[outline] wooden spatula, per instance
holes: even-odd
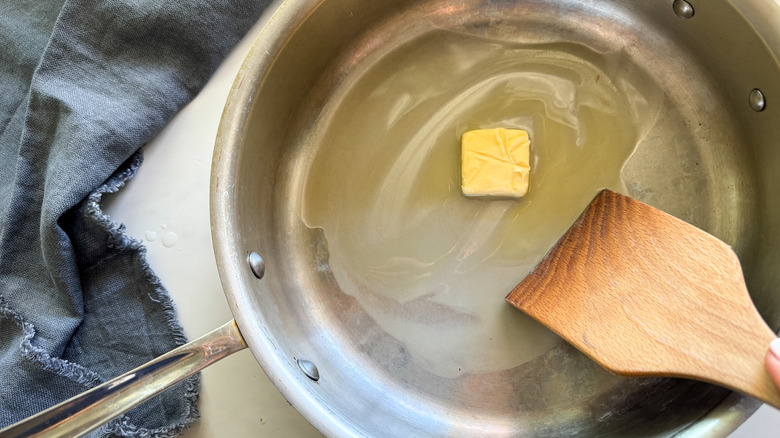
[[[623,195],[605,189],[592,202],[580,217],[533,271],[506,297],[507,301],[545,325],[611,372],[625,376],[663,376],[689,378],[717,384],[749,395],[780,408],[780,392],[773,384],[764,366],[764,360],[769,344],[776,336],[759,315],[748,294],[738,259],[729,246],[703,231],[659,210]]]

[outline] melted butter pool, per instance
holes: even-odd
[[[417,39],[374,64],[336,91],[333,104],[323,109],[307,141],[316,154],[309,160],[300,217],[309,228],[321,228],[327,241],[330,268],[342,291],[354,297],[383,330],[405,344],[407,351],[432,372],[443,377],[508,369],[527,362],[563,342],[547,329],[505,303],[503,298],[539,261],[602,187],[626,192],[620,176],[622,166],[657,117],[662,103],[646,96],[621,75],[620,55],[600,55],[582,46],[561,44],[521,45],[438,30]],[[473,199],[460,192],[460,135],[467,130],[498,127],[528,130],[531,140],[531,169],[529,194],[518,200]]]

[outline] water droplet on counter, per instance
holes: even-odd
[[[162,224],[161,227],[161,229],[166,230],[167,228],[167,224]]]
[[[174,246],[178,238],[178,235],[174,232],[169,231],[164,234],[162,238],[162,244],[166,247],[170,248]]]
[[[145,233],[145,237],[147,241],[151,242],[157,240],[158,236],[157,232],[147,230]]]

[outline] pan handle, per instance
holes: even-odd
[[[161,356],[139,367],[33,416],[12,425],[0,431],[0,438],[21,437],[43,437],[80,436],[98,427],[205,367],[247,346],[235,322],[231,321],[221,327],[199,338]]]

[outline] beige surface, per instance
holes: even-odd
[[[107,200],[105,208],[114,220],[127,224],[128,234],[146,244],[149,262],[173,297],[186,334],[191,340],[232,319],[223,294],[214,259],[209,224],[208,200],[210,168],[213,143],[222,109],[234,77],[242,60],[261,27],[259,22],[229,57],[198,97],[180,112],[158,137],[144,147],[145,161],[138,174],[121,192]],[[321,435],[288,404],[272,384],[248,350],[244,350],[210,367],[203,371],[200,407],[202,418],[185,436],[192,437],[220,437],[277,436],[315,437]]]

